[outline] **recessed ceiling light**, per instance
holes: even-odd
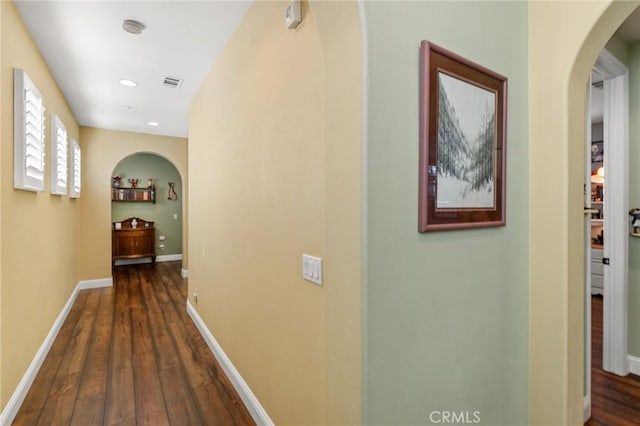
[[[137,82],[127,79],[122,79],[119,81],[121,85],[128,87],[133,87],[137,86]]]
[[[129,33],[137,35],[141,33],[145,28],[145,25],[138,21],[130,19],[128,19],[123,21],[122,26],[123,30]]]
[[[132,108],[132,106],[126,105],[123,107],[125,110],[131,110]]]
[[[159,123],[154,121],[149,121],[147,124],[150,126],[156,127],[159,126]]]

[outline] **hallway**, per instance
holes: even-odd
[[[591,372],[592,376],[591,413],[591,419],[585,424],[589,426],[604,425],[613,426],[640,425],[640,377],[633,374],[623,377],[602,370],[602,346],[603,298],[598,296],[592,296],[592,361]]]
[[[197,425],[201,424],[250,425],[254,422],[186,312],[187,281],[180,276],[181,261],[117,267],[114,272],[114,287],[81,291],[34,382],[13,424],[18,425],[144,425]]]

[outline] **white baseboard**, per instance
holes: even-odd
[[[181,271],[181,276],[184,278],[188,278],[188,269],[182,268]]]
[[[34,357],[8,402],[0,415],[0,425],[8,425],[12,423],[29,390],[53,343],[59,331],[67,317],[77,297],[79,291],[85,289],[112,286],[112,278],[105,278],[103,279],[81,281],[77,284],[52,326],[49,332]]]
[[[240,374],[234,366],[205,324],[194,307],[187,300],[187,311],[202,335],[207,344],[228,377],[249,411],[254,420],[258,425],[273,426],[274,424],[262,406]]]
[[[628,355],[629,369],[630,373],[637,375],[640,375],[640,357],[632,356],[633,355]]]
[[[590,396],[588,395],[584,397],[583,418],[583,422],[586,423],[591,417],[591,405]]]
[[[113,277],[108,278],[88,280],[83,280],[79,282],[77,286],[77,290],[82,290],[87,289],[107,287],[113,287]]]
[[[179,261],[183,259],[183,255],[181,254],[173,254],[171,255],[160,255],[156,257],[156,261],[159,262]]]

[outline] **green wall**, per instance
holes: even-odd
[[[366,423],[374,425],[427,425],[431,411],[453,410],[479,413],[482,425],[525,425],[528,420],[528,76],[527,2],[365,2],[363,6],[368,30],[368,102],[366,162],[367,199],[366,206],[366,269],[364,349],[365,363],[364,379]],[[508,77],[507,204],[507,227],[421,234],[417,232],[418,176],[419,46],[422,39],[427,39]]]
[[[640,207],[640,168],[636,165],[640,155],[640,122],[634,119],[640,112],[640,42],[630,46],[627,64],[629,71],[629,163],[628,167],[629,175],[629,208]],[[629,238],[629,285],[628,308],[628,351],[630,355],[640,356],[640,238]]]
[[[628,45],[616,34],[614,34],[604,47],[619,60],[628,66],[629,54]]]
[[[122,186],[129,187],[128,179],[140,179],[139,187],[147,187],[147,177],[154,177],[156,189],[156,203],[136,202],[112,202],[112,221],[114,222],[126,219],[130,217],[138,217],[155,222],[156,232],[156,252],[158,256],[167,255],[182,254],[182,213],[181,208],[182,198],[182,182],[179,173],[173,164],[160,156],[154,154],[138,153],[125,158],[114,169],[113,175],[123,175]],[[168,181],[176,181],[175,190],[178,195],[178,200],[174,201],[167,200],[168,190]],[[160,234],[166,237],[165,241],[159,241]],[[164,249],[159,248],[160,243],[165,245]],[[177,219],[172,218],[177,213]]]

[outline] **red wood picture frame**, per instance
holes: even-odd
[[[426,41],[421,42],[420,97],[419,201],[419,232],[501,226],[505,226],[506,208],[506,140],[507,118],[507,78],[430,42]]]

